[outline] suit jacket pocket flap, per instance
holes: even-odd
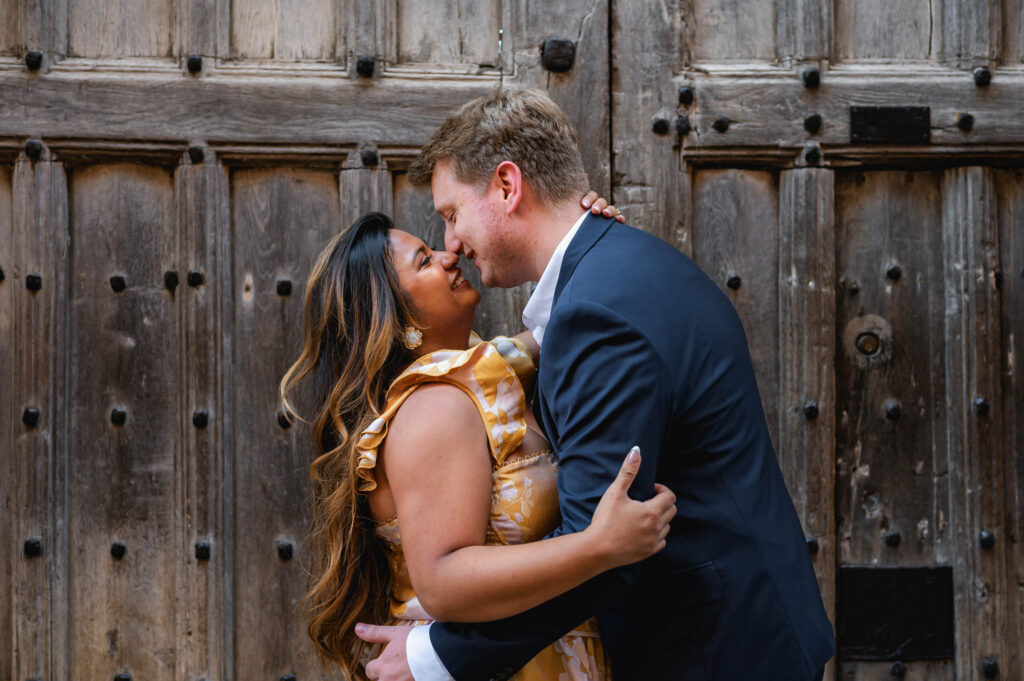
[[[724,592],[721,576],[712,560],[668,572],[665,577],[668,591],[674,596],[673,602],[679,605],[696,605],[713,602],[723,598]]]

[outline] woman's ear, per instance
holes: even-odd
[[[512,213],[516,211],[523,196],[523,179],[521,171],[515,163],[510,161],[504,161],[497,166],[495,171],[494,180],[496,187],[500,192],[500,198],[505,208],[506,213]]]

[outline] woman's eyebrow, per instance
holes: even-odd
[[[421,245],[414,253],[412,257],[412,263],[415,268],[417,256],[422,253],[425,258],[427,249],[425,245]]]

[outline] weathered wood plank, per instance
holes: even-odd
[[[0,523],[0,546],[6,547],[5,554],[0,560],[0,675],[16,678],[13,654],[13,567],[21,557],[17,549],[19,542],[15,532],[15,461],[13,455],[15,434],[19,428],[14,392],[14,365],[15,331],[13,314],[15,274],[12,191],[12,167],[6,164],[0,167],[0,272],[4,272],[0,285],[0,346],[10,349],[0,355],[0,450],[8,454],[0,458],[0,510],[5,520]]]
[[[777,0],[776,35],[778,58],[785,60],[819,60],[831,57],[831,39],[832,1],[812,0]]]
[[[935,48],[932,31],[933,20],[931,3],[926,3],[903,0],[835,0],[835,52],[834,57],[836,62],[852,62],[864,59],[927,60]]]
[[[231,4],[231,46],[230,57],[234,59],[320,60],[329,61],[335,60],[338,31],[337,0],[284,0],[274,3],[268,3],[263,0],[234,0]]]
[[[947,0],[941,4],[942,16],[942,55],[945,61],[955,66],[968,68],[993,64],[999,57],[1002,36],[1001,13],[1001,3],[990,0]]]
[[[339,221],[334,229],[345,229],[363,214],[369,211],[378,211],[393,216],[392,185],[391,174],[384,165],[373,167],[363,167],[345,168],[339,174]],[[353,163],[358,163],[359,154],[354,152],[351,156]]]
[[[175,302],[163,285],[165,264],[177,253],[173,179],[169,169],[128,163],[78,168],[70,174],[70,217],[74,232],[70,258],[68,377],[70,470],[68,478],[70,563],[75,567],[69,575],[70,628],[69,649],[76,673],[104,679],[125,671],[138,678],[174,680],[179,646],[175,624],[178,603],[177,566],[187,548],[177,543],[176,511],[180,500],[175,463],[183,416],[173,395],[179,395],[178,356],[182,351]],[[120,560],[111,553],[114,542],[122,542],[126,551]],[[113,276],[123,276],[125,289],[114,291]],[[115,409],[124,410],[124,425],[114,424]]]
[[[64,489],[66,471],[65,408],[62,354],[66,335],[62,312],[66,303],[67,193],[64,171],[44,147],[40,161],[33,163],[23,156],[16,162],[12,180],[14,264],[11,273],[12,315],[16,328],[12,350],[15,361],[11,387],[15,418],[12,449],[14,490],[12,497],[14,542],[13,563],[13,678],[67,678],[67,653],[62,644],[67,633],[67,572],[66,503],[58,491]],[[22,547],[31,537],[41,540],[41,556],[27,557]],[[38,425],[25,425],[21,415],[29,408],[38,410]],[[33,291],[26,287],[30,275],[38,275],[41,285]]]
[[[775,25],[775,0],[754,0],[745,2],[736,0],[694,0],[694,11],[697,21],[694,25],[680,27],[687,33],[694,46],[692,54],[696,61],[755,59],[770,61],[776,58],[776,36],[774,31],[766,29]],[[659,14],[665,10],[658,8],[651,8]],[[662,19],[659,23],[664,24],[668,23]]]
[[[179,23],[182,46],[181,53],[185,55],[199,55],[209,58],[222,54],[218,48],[220,22],[218,18],[222,3],[217,0],[181,0],[183,4]]]
[[[465,64],[494,66],[498,64],[498,30],[501,26],[501,3],[492,1],[481,2],[474,0],[407,0],[389,6],[383,11],[394,11],[393,48],[388,50],[389,58],[396,64]]]
[[[305,592],[305,543],[312,503],[308,467],[312,457],[306,431],[297,425],[286,429],[278,423],[277,382],[301,349],[304,285],[315,257],[340,226],[339,193],[335,173],[288,168],[235,170],[231,177],[232,235],[233,255],[231,297],[234,407],[229,425],[233,431],[234,527],[234,573],[233,602],[235,655],[231,679],[273,679],[290,672],[301,678],[319,678],[323,673],[305,629],[308,621],[300,606]],[[294,556],[287,560],[278,557],[277,541],[290,542]],[[277,281],[291,281],[291,295],[278,294]]]
[[[177,38],[177,15],[179,3],[186,0],[69,0],[68,44],[67,51],[68,56],[101,58],[108,57],[145,57],[172,58],[176,56]]]
[[[835,399],[835,221],[833,172],[820,169],[803,169],[781,172],[779,204],[778,317],[779,341],[778,418],[778,458],[808,539],[816,540],[817,552],[811,555],[829,619],[835,623],[836,582],[835,467],[836,404]],[[834,660],[826,670],[825,678],[834,678]],[[813,402],[816,410],[812,419],[804,410]],[[762,392],[770,402],[774,400],[764,385]]]
[[[991,171],[977,167],[951,169],[943,175],[942,244],[944,250],[946,403],[951,500],[950,507],[950,537],[956,581],[957,678],[975,677],[984,657],[999,657],[1005,646],[1006,617],[1005,604],[1010,586],[1006,583],[1006,567],[1002,553],[982,549],[979,537],[984,529],[993,532],[997,541],[1008,536],[1004,511],[1004,477],[1002,449],[1002,393],[999,361],[1001,340],[999,296],[995,283],[999,262],[996,196]],[[987,408],[979,407],[978,401],[983,399]]]
[[[1024,2],[1020,0],[1006,0],[1002,5],[1002,14],[1000,23],[1002,27],[1001,44],[1001,54],[1003,63],[1007,65],[1020,65],[1024,60]]]
[[[0,4],[0,55],[7,55],[17,57],[23,56],[26,49],[24,32],[22,27],[21,14],[21,5],[17,2],[5,2]]]

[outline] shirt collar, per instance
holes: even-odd
[[[538,345],[542,344],[543,336],[551,314],[554,295],[560,273],[562,262],[566,251],[590,211],[584,211],[558,245],[548,262],[533,292],[522,313],[522,319],[525,326],[530,329]]]

